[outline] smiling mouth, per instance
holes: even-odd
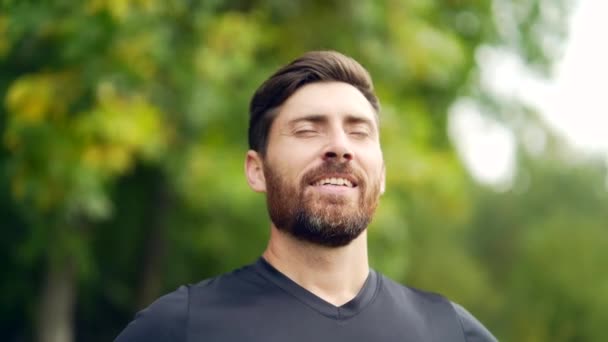
[[[353,188],[357,186],[357,184],[350,180],[345,178],[339,177],[327,177],[314,182],[310,185],[315,186],[333,186],[342,187]]]

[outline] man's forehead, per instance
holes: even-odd
[[[286,122],[291,122],[307,117],[316,119],[316,121],[342,120],[351,121],[377,121],[377,115],[374,109],[365,96],[356,88],[349,84],[340,82],[320,82],[303,86],[287,99],[280,109],[279,116]]]

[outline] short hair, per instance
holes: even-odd
[[[264,156],[267,148],[269,131],[281,105],[301,87],[307,84],[318,82],[328,82],[335,81],[348,83],[356,88],[362,93],[372,106],[378,115],[380,104],[374,92],[372,80],[366,69],[353,59],[335,51],[312,51],[304,54],[290,63],[282,67],[263,83],[255,92],[250,103],[250,117],[248,133],[249,147]]]

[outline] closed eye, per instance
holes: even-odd
[[[349,134],[356,137],[364,138],[369,136],[369,132],[365,131],[350,131]]]
[[[319,133],[317,130],[309,129],[302,129],[294,132],[294,135],[298,137],[311,137],[315,136]]]

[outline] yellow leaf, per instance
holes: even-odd
[[[130,69],[139,76],[145,79],[151,79],[158,70],[153,58],[150,57],[150,53],[159,43],[157,40],[157,36],[149,32],[145,32],[133,36],[125,37],[122,39],[117,41],[113,49],[113,53]]]
[[[8,90],[6,98],[6,105],[10,113],[19,121],[29,124],[35,124],[45,120],[50,116],[56,117],[60,117],[64,115],[69,105],[76,97],[78,93],[78,91],[67,92],[63,90],[69,86],[74,91],[74,78],[71,72],[67,71],[62,72],[38,74],[22,76],[11,84]]]
[[[128,16],[130,8],[130,1],[122,0],[106,0],[106,7],[115,19],[124,20]]]
[[[36,123],[43,120],[47,109],[50,90],[45,84],[32,77],[26,77],[15,81],[10,87],[6,99],[6,104],[8,108],[15,116],[28,123]]]
[[[82,156],[82,160],[84,164],[94,169],[100,168],[101,165],[103,165],[103,150],[99,146],[95,145],[91,145],[84,148]]]
[[[130,150],[124,146],[115,145],[107,146],[105,159],[109,170],[114,173],[122,173],[129,169],[133,163],[133,158],[132,154]]]

